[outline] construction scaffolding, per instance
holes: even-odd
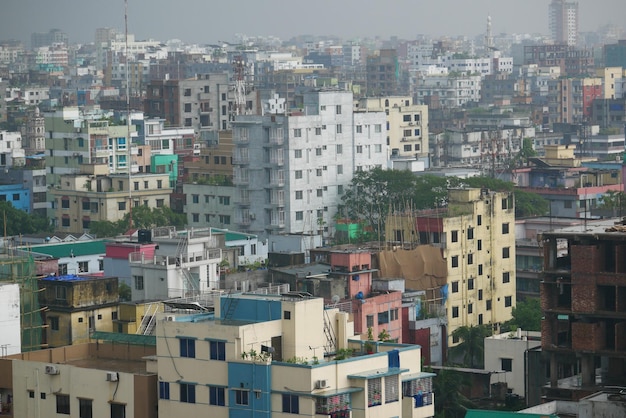
[[[0,251],[0,283],[18,283],[20,291],[20,308],[21,348],[22,352],[37,350],[42,349],[42,328],[46,326],[42,322],[42,311],[46,309],[41,307],[39,301],[39,291],[34,259],[29,255],[16,255],[12,250],[5,247]]]

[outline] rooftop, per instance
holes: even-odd
[[[71,275],[55,276],[50,276],[44,277],[40,280],[50,281],[67,282],[73,282],[93,280],[97,280],[106,279],[112,277],[107,277],[91,275],[87,275],[81,276],[70,274]]]
[[[96,240],[92,241],[76,241],[60,244],[48,244],[26,247],[24,249],[31,252],[48,256],[52,258],[77,257],[91,255],[106,254],[106,240]]]

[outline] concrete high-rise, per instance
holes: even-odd
[[[553,0],[549,6],[549,27],[551,36],[554,41],[558,43],[566,44],[570,46],[574,46],[577,44],[578,26],[578,2],[568,2],[564,0]]]

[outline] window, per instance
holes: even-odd
[[[454,268],[458,267],[458,256],[452,256],[451,261],[451,266]]]
[[[403,150],[403,151],[408,152],[410,152],[412,149],[412,147],[409,143],[408,145],[404,145]]]
[[[367,380],[368,397],[367,401],[369,407],[381,405],[382,401],[382,385],[381,378],[375,378]]]
[[[185,103],[184,106],[184,112],[191,112],[192,108],[192,104],[190,103]]]
[[[482,250],[482,240],[477,240],[477,249],[478,251]]]
[[[410,114],[407,114],[403,115],[403,122],[411,122],[411,116]]]
[[[296,211],[295,216],[296,221],[302,221],[303,219],[303,211]]]
[[[316,127],[315,130],[315,135],[321,135],[321,127]]]
[[[383,312],[379,312],[377,316],[378,316],[378,324],[385,324],[389,323],[389,311],[385,311]]]
[[[508,247],[504,247],[502,250],[502,258],[504,259],[508,259],[510,256],[510,248]]]
[[[356,133],[362,133],[362,125],[357,125],[356,128]]]
[[[342,107],[341,105],[337,105],[335,106],[336,110],[336,114],[341,114],[342,112]]]
[[[483,324],[483,314],[479,314],[478,317],[478,324],[481,325]]]
[[[508,234],[509,232],[509,223],[503,223],[502,226],[502,234]]]
[[[298,128],[293,130],[294,134],[294,138],[295,137],[297,138],[302,136],[302,133],[300,128]]]
[[[472,255],[471,253],[467,255],[467,263],[468,265],[472,265],[473,263],[473,253]]]
[[[230,197],[228,196],[218,196],[218,200],[219,204],[227,206],[228,205],[230,205]]]
[[[571,209],[572,207],[572,202],[571,200],[567,200],[565,201],[564,202],[564,208]]]
[[[376,124],[375,123],[374,128],[375,133],[380,133],[382,130],[382,125],[380,124]]]
[[[399,381],[398,376],[386,376],[385,379],[385,403],[397,402],[399,398]]]
[[[484,265],[480,264],[478,266],[478,275],[481,276],[483,275],[483,266]]]
[[[316,176],[318,176],[318,177],[323,175],[322,171],[324,170],[318,168],[317,170],[316,168]]]
[[[144,288],[144,277],[142,276],[133,276],[135,288],[137,290],[143,290]]]
[[[195,403],[195,384],[181,383],[180,386],[180,402],[191,403]]]
[[[56,286],[56,299],[59,300],[66,300],[67,298],[67,288],[63,286]],[[61,274],[61,266],[59,266],[59,270]],[[66,270],[63,275],[67,275],[67,271]],[[67,265],[65,263],[65,265],[67,269]]]
[[[471,303],[469,303],[467,307],[467,310],[468,314],[472,314],[473,312],[473,304]]]
[[[477,224],[478,226],[482,225],[482,215],[477,215]]]
[[[159,399],[170,399],[170,383],[168,382],[159,382]]]
[[[341,165],[337,165],[337,174],[343,174],[343,165],[339,164]]]
[[[162,180],[157,180],[157,188],[160,189],[162,188],[162,182],[163,184]]]
[[[456,281],[452,282],[452,293],[457,293],[459,288],[459,281]]]
[[[382,153],[382,145],[380,144],[375,144],[374,147],[375,153]]]
[[[483,291],[484,290],[480,289],[478,291],[478,300],[483,300]]]
[[[473,290],[474,288],[474,280],[473,278],[469,278],[467,282],[467,289],[469,290]]]
[[[283,319],[288,320],[292,319],[291,318],[291,312],[289,311],[284,311],[283,314]]]
[[[235,404],[240,405],[248,405],[249,403],[249,392],[246,390],[237,389],[233,391],[235,392]]]
[[[194,339],[186,338],[181,338],[179,342],[180,344],[180,357],[193,358],[195,358],[195,341]]]
[[[94,402],[90,399],[87,399],[79,398],[79,418],[92,418],[93,416],[92,402]]]
[[[501,370],[509,372],[512,371],[512,359],[508,358],[501,358]]]
[[[459,310],[458,306],[453,306],[452,309],[452,317],[454,318],[458,318],[459,314]]]
[[[512,303],[512,296],[506,296],[505,299],[505,307],[511,307]]]
[[[163,207],[164,205],[164,199],[156,199],[156,207]]]
[[[199,214],[197,213],[193,213],[192,216],[192,222],[196,223],[199,222]]]
[[[303,192],[300,190],[299,190],[295,192],[295,199],[298,200],[302,200],[303,198]]]
[[[70,207],[70,203],[69,199],[62,199],[61,202],[61,208],[64,209],[69,209]]]
[[[296,170],[295,173],[295,179],[302,179],[303,177],[303,171],[301,170]]]
[[[341,134],[342,132],[342,126],[341,124],[337,124],[336,127],[336,132],[337,134]]]
[[[209,386],[209,404],[219,406],[225,406],[225,387]]]
[[[510,281],[510,272],[503,272],[503,283],[509,283]]]
[[[79,273],[82,273],[89,272],[89,262],[87,261],[82,261],[78,262],[78,269]]]
[[[467,238],[468,240],[472,240],[474,237],[474,228],[469,227],[467,231]]]
[[[65,227],[69,227],[70,225],[70,218],[68,217],[63,217],[62,220],[62,226]]]
[[[126,209],[126,202],[124,201],[122,202],[118,202],[118,210],[122,211]]]
[[[374,326],[374,316],[372,315],[367,315],[366,318],[366,326],[369,328]]]
[[[507,198],[503,198],[502,201],[501,207],[503,210],[508,209],[508,200]]]
[[[59,317],[55,316],[50,316],[52,317],[48,317],[50,329],[54,331],[58,331],[59,329]]]
[[[298,149],[297,149],[295,150],[294,151],[294,157],[297,158],[302,158],[302,150]]]
[[[491,300],[486,300],[486,310],[489,311],[492,309],[492,300],[490,299]]]
[[[411,129],[405,129],[403,132],[403,136],[406,137],[410,137],[412,132],[411,133]]]
[[[210,341],[210,359],[213,360],[225,361],[225,342],[223,341]]]
[[[458,242],[458,231],[454,230],[456,231],[451,231],[451,242]]]
[[[342,195],[344,191],[343,185],[338,185],[337,188],[337,193],[338,195]]]
[[[56,394],[56,413],[59,414],[65,414],[69,415],[70,413],[70,400],[69,395]]]
[[[342,144],[337,144],[336,147],[336,154],[342,154]]]
[[[316,192],[317,197],[323,197],[323,189],[317,189]]]
[[[282,394],[282,412],[287,413],[295,414],[299,414],[299,398],[297,395],[289,394]]]
[[[199,195],[197,194],[193,194],[192,197],[192,203],[196,204],[199,203]]]

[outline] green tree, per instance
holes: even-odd
[[[125,283],[120,283],[118,288],[119,300],[122,301],[130,301],[132,298],[132,291],[130,286]]]
[[[459,372],[452,370],[445,369],[439,371],[437,375],[433,380],[433,389],[435,397],[435,417],[456,418],[463,418],[468,409],[477,407],[461,393],[463,387],[469,386],[468,380]]]
[[[546,215],[549,211],[549,201],[538,194],[519,189],[514,190],[515,202],[515,209],[516,217],[526,217]]]
[[[619,191],[614,191],[612,190],[607,192],[601,196],[600,201],[599,208],[601,209],[616,210],[614,209],[621,210],[626,202],[626,193]]]
[[[51,232],[53,229],[48,219],[37,215],[31,214],[16,208],[9,202],[3,201],[0,204],[0,222],[3,235],[6,231],[7,236],[45,232]]]
[[[525,331],[541,331],[541,321],[542,315],[540,301],[538,298],[527,298],[526,300],[517,302],[516,306],[513,307],[512,312],[512,319],[506,322],[502,326],[502,328],[507,330],[514,331],[520,328]]]
[[[90,234],[94,235],[100,238],[111,237],[117,236],[124,231],[123,227],[120,222],[113,222],[104,220],[106,221],[94,221],[90,222],[89,228]]]
[[[456,329],[452,332],[452,336],[461,342],[457,345],[450,348],[451,357],[455,359],[462,359],[463,365],[472,368],[482,368],[484,364],[484,339],[492,334],[490,327],[487,325],[479,325],[475,326],[463,326]]]

